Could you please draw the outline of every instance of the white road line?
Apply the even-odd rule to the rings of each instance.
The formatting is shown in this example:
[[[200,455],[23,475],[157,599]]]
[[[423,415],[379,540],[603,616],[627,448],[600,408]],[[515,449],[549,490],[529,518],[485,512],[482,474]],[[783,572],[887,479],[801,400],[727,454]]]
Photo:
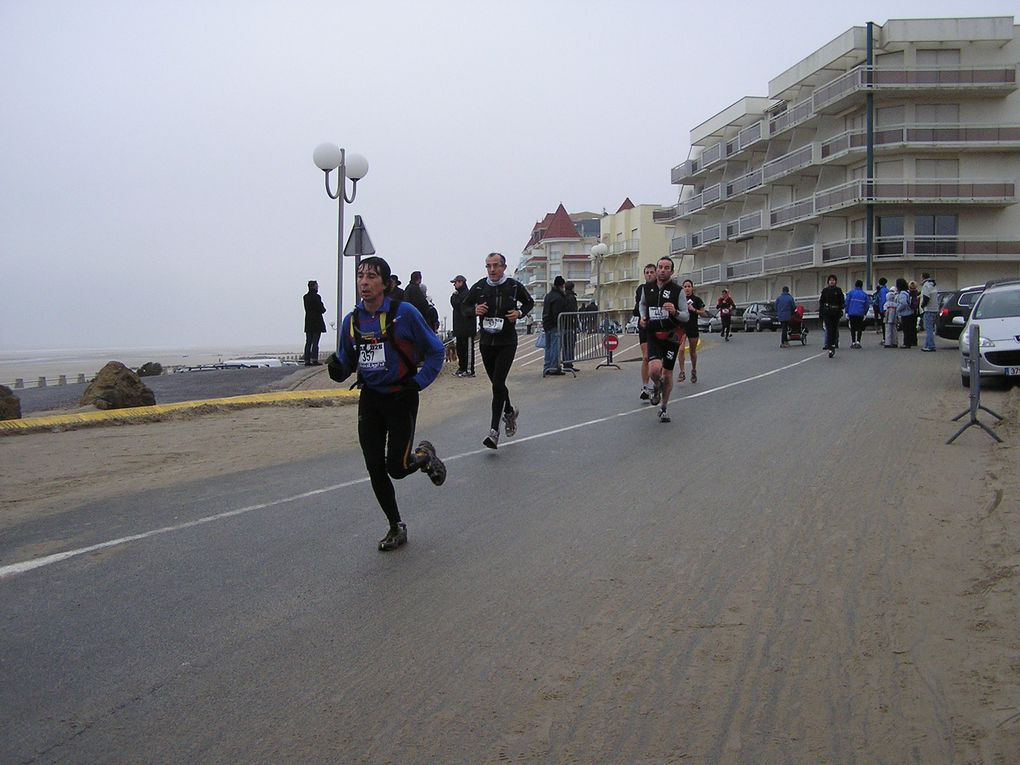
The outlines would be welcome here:
[[[186,529],[260,510],[266,509],[318,495],[369,482],[368,476],[264,503],[254,504],[175,525],[164,527],[87,546],[0,567],[0,580],[72,558],[120,545]],[[535,440],[554,436],[565,432],[608,422],[614,419],[644,412],[656,412],[656,407],[646,405],[633,409],[616,413],[533,435],[517,438],[503,445],[503,449]],[[824,355],[820,353],[781,367],[746,378],[675,399],[674,401],[697,398],[768,377],[793,368]],[[445,463],[493,451],[486,448],[482,448],[443,458]]]

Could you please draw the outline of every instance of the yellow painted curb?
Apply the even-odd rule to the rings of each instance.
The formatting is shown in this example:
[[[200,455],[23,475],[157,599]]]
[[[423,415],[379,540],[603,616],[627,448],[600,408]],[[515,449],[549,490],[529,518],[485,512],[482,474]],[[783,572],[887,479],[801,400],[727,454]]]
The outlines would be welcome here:
[[[0,433],[22,433],[78,425],[92,425],[108,423],[122,423],[138,420],[151,420],[162,415],[205,407],[222,407],[243,408],[278,403],[311,402],[326,399],[346,399],[357,400],[359,391],[343,390],[310,390],[306,391],[287,391],[210,399],[113,410],[106,410],[40,417],[32,417],[13,420],[0,420]]]

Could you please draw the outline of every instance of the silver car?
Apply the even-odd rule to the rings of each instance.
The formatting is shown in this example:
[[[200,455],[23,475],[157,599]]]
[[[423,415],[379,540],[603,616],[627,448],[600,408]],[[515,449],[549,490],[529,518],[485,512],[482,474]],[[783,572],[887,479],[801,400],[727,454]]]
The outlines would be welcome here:
[[[961,368],[961,381],[965,387],[970,384],[970,327],[978,327],[980,336],[979,358],[979,373],[981,377],[1003,377],[1009,379],[1020,379],[1020,279],[992,284],[975,301],[969,318],[965,321],[962,316],[954,318],[952,323],[963,326],[959,341]]]

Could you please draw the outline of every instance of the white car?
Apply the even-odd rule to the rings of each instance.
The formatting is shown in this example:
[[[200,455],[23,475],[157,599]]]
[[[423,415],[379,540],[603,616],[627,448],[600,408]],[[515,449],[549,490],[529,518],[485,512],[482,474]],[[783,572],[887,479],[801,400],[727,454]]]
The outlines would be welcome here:
[[[1020,379],[1020,280],[1010,280],[990,284],[974,303],[969,319],[965,321],[962,316],[953,319],[954,324],[963,326],[959,341],[961,357],[961,380],[964,386],[970,386],[970,327],[978,327],[980,336],[979,358],[979,373],[981,377],[1003,377],[1009,379]]]
[[[626,325],[624,330],[626,334],[638,334],[639,330],[639,317],[635,316],[632,316]]]

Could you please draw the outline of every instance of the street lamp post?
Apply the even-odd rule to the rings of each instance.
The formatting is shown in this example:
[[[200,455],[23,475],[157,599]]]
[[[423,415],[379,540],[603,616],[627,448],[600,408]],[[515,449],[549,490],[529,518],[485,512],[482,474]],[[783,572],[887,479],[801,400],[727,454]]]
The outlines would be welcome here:
[[[601,277],[601,265],[602,261],[608,252],[608,247],[604,242],[593,245],[590,251],[592,257],[596,263],[596,281],[595,300],[600,310],[604,309],[602,304],[601,291],[602,286]]]
[[[316,166],[324,172],[326,190],[329,197],[338,200],[338,253],[337,282],[337,344],[336,353],[340,354],[342,320],[343,316],[342,301],[343,276],[344,218],[344,203],[352,204],[355,198],[357,182],[368,173],[368,160],[361,155],[353,153],[348,154],[346,150],[331,143],[322,143],[313,151],[313,160]],[[339,169],[336,194],[330,189],[330,172]],[[346,181],[349,177],[352,181],[351,192],[348,198],[346,190]]]

